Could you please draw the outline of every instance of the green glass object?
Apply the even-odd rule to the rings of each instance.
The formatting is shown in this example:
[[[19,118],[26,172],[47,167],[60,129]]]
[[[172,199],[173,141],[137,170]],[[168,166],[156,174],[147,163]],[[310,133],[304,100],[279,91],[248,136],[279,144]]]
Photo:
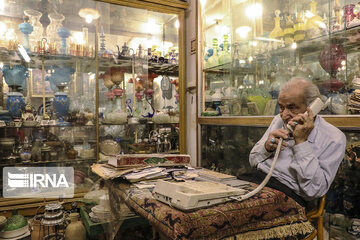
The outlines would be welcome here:
[[[223,45],[224,49],[221,54],[219,58],[219,63],[220,65],[224,64],[229,63],[232,61],[231,55],[228,49],[229,44],[228,41],[228,35],[225,34],[224,37],[224,43]]]

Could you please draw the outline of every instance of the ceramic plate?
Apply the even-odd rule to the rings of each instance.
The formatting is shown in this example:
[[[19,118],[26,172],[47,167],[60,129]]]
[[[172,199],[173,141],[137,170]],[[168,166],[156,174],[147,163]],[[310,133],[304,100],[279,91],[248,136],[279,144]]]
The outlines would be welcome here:
[[[30,232],[28,229],[27,232],[24,233],[24,234],[14,238],[1,238],[0,236],[0,240],[17,240],[22,239],[28,236],[30,236]]]
[[[23,227],[15,230],[2,232],[0,234],[0,239],[9,239],[13,240],[16,239],[20,239],[24,237],[27,233],[31,233],[29,231],[29,226],[27,225]]]

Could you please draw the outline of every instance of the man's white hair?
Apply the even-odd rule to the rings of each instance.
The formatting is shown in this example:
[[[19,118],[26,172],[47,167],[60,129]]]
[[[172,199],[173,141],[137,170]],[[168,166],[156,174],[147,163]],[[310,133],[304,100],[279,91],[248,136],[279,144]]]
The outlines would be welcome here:
[[[280,92],[290,90],[288,89],[296,88],[303,91],[303,96],[304,104],[308,106],[309,106],[311,102],[315,100],[318,97],[320,97],[320,93],[318,87],[309,80],[309,79],[301,77],[293,77],[287,82],[282,86]]]

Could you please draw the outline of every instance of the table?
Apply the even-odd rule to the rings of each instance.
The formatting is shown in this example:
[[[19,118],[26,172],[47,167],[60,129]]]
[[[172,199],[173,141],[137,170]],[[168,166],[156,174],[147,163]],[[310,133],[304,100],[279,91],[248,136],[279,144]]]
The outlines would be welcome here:
[[[109,180],[107,182],[112,210],[116,215],[120,210],[118,206],[123,202],[131,209],[139,215],[147,219],[151,225],[169,239],[204,239],[208,240],[213,239],[233,239],[235,235],[237,240],[247,239],[251,240],[277,238],[292,236],[299,234],[304,234],[311,233],[314,229],[310,222],[306,219],[305,209],[295,201],[279,191],[266,187],[260,192],[251,198],[241,202],[237,201],[233,201],[189,212],[183,212],[158,201],[153,198],[150,190],[138,189],[129,184],[115,180]],[[253,184],[246,189],[249,190],[254,189],[257,185]]]

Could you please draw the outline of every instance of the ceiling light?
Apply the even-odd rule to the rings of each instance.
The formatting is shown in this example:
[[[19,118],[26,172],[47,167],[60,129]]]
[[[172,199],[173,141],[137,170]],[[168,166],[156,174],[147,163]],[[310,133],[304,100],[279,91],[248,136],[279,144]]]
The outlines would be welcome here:
[[[149,22],[145,22],[142,27],[143,32],[150,34],[160,34],[161,32],[161,25],[156,23],[155,19],[149,18],[148,21]]]
[[[84,18],[87,23],[91,23],[94,20],[98,19],[100,16],[100,14],[98,10],[90,8],[82,8],[78,13],[80,17]]]
[[[250,18],[256,18],[262,16],[262,5],[258,3],[254,4],[252,4],[248,6],[245,10],[246,15]]]

